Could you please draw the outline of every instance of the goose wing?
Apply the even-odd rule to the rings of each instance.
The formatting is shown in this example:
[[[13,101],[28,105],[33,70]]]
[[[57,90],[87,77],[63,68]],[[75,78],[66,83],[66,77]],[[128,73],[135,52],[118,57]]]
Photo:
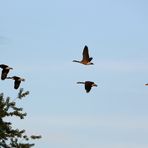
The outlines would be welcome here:
[[[3,69],[1,74],[1,78],[2,80],[6,79],[7,75],[9,71],[9,69]]]
[[[14,83],[14,88],[17,89],[19,88],[21,81],[19,80],[15,80]]]
[[[88,61],[89,61],[89,54],[88,47],[86,45],[83,50],[83,60]]]
[[[86,81],[85,85],[85,89],[87,93],[91,90],[91,83],[87,83]]]
[[[4,69],[8,67],[8,65],[2,64],[0,64],[0,68]]]

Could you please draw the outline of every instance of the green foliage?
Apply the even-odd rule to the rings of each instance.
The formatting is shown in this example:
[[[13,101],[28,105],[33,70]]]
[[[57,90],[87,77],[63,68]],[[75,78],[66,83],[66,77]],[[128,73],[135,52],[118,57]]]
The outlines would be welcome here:
[[[20,108],[16,106],[16,102],[11,100],[9,97],[5,98],[3,93],[1,93],[0,96],[0,147],[5,148],[29,148],[35,145],[33,144],[28,143],[29,140],[34,139],[32,140],[41,138],[41,136],[36,136],[34,135],[30,136],[30,137],[25,134],[25,130],[13,129],[12,127],[12,123],[10,122],[6,122],[6,117],[17,117],[21,119],[24,119],[25,116],[27,116],[27,113],[23,112],[23,108]],[[18,99],[22,99],[22,98],[27,96],[29,93],[29,91],[24,92],[23,88],[22,90],[21,88],[18,94]]]

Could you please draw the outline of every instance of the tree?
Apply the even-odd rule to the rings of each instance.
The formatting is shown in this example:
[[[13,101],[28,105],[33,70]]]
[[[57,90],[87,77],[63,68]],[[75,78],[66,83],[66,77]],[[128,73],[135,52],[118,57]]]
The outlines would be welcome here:
[[[41,136],[31,135],[33,136],[28,136],[27,137],[26,132],[24,129],[20,130],[16,128],[17,129],[13,129],[12,127],[12,123],[10,122],[6,122],[6,117],[16,117],[22,119],[24,119],[27,114],[28,113],[23,112],[23,108],[17,107],[16,104],[15,100],[17,99],[21,99],[25,97],[29,94],[29,91],[25,91],[21,88],[19,91],[17,98],[13,100],[10,97],[4,98],[4,94],[2,92],[0,95],[0,147],[5,148],[29,148],[35,145],[34,143],[29,143],[29,140],[33,139],[37,139],[41,138]]]

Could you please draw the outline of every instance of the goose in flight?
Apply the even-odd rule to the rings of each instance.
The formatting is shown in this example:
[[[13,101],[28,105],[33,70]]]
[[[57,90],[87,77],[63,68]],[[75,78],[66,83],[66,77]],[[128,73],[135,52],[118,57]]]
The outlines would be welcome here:
[[[95,82],[88,81],[84,81],[86,82],[77,82],[77,84],[84,84],[85,85],[85,89],[87,93],[90,91],[93,86],[97,87],[97,84],[93,83]]]
[[[2,68],[1,79],[1,80],[5,80],[10,70],[10,69],[14,69],[8,66],[9,65],[2,64],[1,63],[0,68]]]
[[[91,63],[91,60],[94,58],[90,57],[89,58],[89,54],[88,47],[86,45],[83,50],[83,55],[82,53],[83,57],[81,61],[73,60],[73,62],[77,62],[85,65],[93,65],[93,63]]]
[[[12,76],[14,77],[7,77],[7,79],[13,79],[14,81],[14,89],[18,89],[20,85],[21,81],[25,81],[25,79],[17,76]]]

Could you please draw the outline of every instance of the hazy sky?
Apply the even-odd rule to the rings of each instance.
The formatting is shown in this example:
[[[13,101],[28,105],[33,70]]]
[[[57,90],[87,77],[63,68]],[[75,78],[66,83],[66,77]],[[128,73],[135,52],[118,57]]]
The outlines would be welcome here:
[[[147,56],[148,52],[148,0],[58,0],[27,0],[23,1],[17,0],[0,0],[0,63],[7,64],[15,69],[10,72],[9,76],[17,75],[23,77],[27,80],[20,85],[25,89],[30,91],[30,95],[22,101],[17,100],[17,104],[22,107],[28,114],[25,120],[15,120],[15,126],[21,129],[26,129],[27,134],[41,134],[43,138],[35,142],[36,144],[35,148],[117,148],[148,148],[148,106],[148,87],[143,85],[148,82],[148,60]],[[85,45],[88,46],[95,65],[91,66],[87,66],[72,62],[72,60],[79,60],[82,56],[82,51]],[[13,90],[13,80],[0,81],[0,91],[5,93],[5,96],[16,97],[18,90]],[[77,85],[76,82],[87,80],[94,81],[99,87],[93,88],[90,93],[86,94],[83,85]]]

